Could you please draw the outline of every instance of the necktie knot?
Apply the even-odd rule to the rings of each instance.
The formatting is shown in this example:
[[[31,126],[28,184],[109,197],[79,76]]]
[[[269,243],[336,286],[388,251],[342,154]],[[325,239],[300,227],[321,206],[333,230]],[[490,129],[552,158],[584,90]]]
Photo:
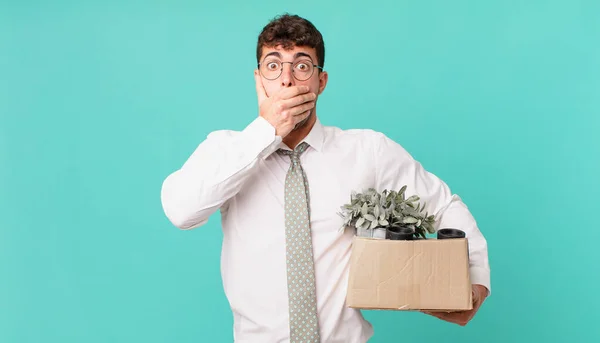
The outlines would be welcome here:
[[[301,154],[305,152],[309,145],[305,142],[301,142],[293,151],[291,150],[283,149],[279,149],[278,152],[282,155],[289,156],[292,161],[299,161],[299,158]]]

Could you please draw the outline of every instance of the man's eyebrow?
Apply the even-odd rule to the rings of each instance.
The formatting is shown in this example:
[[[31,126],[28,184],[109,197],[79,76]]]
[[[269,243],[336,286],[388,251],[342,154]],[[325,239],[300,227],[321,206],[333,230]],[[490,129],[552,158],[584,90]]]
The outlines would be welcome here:
[[[266,55],[265,55],[264,59],[265,59],[270,56],[276,56],[280,58],[281,60],[281,55],[280,53],[276,51],[273,51],[271,52]]]
[[[300,57],[307,57],[312,60],[312,58],[308,53],[302,52],[297,52],[294,56],[294,60]],[[278,52],[277,51],[273,51],[265,55],[264,59],[268,58],[266,57],[274,56],[279,57],[277,58],[282,59],[282,55]]]
[[[309,54],[302,52],[297,52],[294,57],[294,59],[297,59],[299,57],[307,57],[312,60],[312,58]]]

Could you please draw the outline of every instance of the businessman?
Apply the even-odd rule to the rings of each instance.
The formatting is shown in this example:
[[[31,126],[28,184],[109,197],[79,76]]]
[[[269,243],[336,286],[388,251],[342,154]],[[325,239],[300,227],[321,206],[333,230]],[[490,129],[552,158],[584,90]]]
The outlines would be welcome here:
[[[161,196],[164,212],[176,227],[187,230],[202,227],[213,213],[221,211],[223,238],[221,267],[224,290],[234,315],[234,341],[241,343],[291,342],[365,343],[373,334],[372,326],[359,311],[345,306],[346,289],[353,230],[339,230],[343,220],[337,213],[353,190],[376,189],[398,189],[407,184],[407,194],[418,194],[427,205],[426,210],[438,218],[437,227],[459,227],[466,232],[470,247],[469,254],[474,307],[471,311],[429,314],[450,322],[465,325],[471,320],[490,292],[490,274],[486,241],[471,214],[459,196],[453,194],[443,181],[423,168],[402,146],[381,133],[367,129],[343,130],[334,126],[322,125],[317,114],[317,102],[329,82],[325,68],[325,49],[322,35],[310,21],[294,15],[283,15],[275,18],[264,27],[258,38],[256,54],[257,66],[254,73],[258,103],[258,112],[242,131],[218,130],[205,137],[185,162],[163,181]],[[368,68],[360,63],[352,68]],[[380,71],[369,65],[373,72]]]

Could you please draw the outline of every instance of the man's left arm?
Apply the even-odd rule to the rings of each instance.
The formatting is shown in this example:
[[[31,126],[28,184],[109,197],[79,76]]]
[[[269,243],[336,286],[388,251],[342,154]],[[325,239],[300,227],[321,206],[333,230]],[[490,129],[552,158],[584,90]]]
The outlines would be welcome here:
[[[491,292],[487,242],[477,225],[476,221],[465,204],[458,195],[453,194],[445,182],[433,174],[429,172],[400,145],[384,135],[379,133],[374,146],[374,151],[376,171],[376,186],[380,192],[384,189],[397,190],[406,185],[406,196],[419,195],[421,204],[426,202],[425,212],[435,215],[436,222],[434,226],[436,230],[443,228],[457,228],[465,232],[469,247],[469,263],[470,279],[473,286],[473,310],[467,311],[444,313],[428,313],[442,319],[462,325],[466,325],[473,317],[485,299]]]

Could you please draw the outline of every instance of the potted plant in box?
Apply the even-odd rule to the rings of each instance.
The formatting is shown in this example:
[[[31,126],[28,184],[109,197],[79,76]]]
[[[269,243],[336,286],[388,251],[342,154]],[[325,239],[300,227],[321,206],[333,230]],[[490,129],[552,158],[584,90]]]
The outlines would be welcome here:
[[[407,186],[405,185],[398,191],[389,191],[385,190],[384,194],[387,200],[386,206],[389,210],[389,217],[388,219],[389,225],[386,230],[386,239],[417,239],[421,238],[426,239],[426,233],[435,233],[434,227],[435,219],[434,215],[429,215],[427,212],[423,213],[427,203],[422,204],[418,203],[420,199],[418,195],[413,195],[407,198],[405,197],[405,193]]]
[[[403,186],[399,191],[385,190],[380,193],[371,187],[363,193],[352,192],[350,202],[342,206],[340,215],[344,218],[344,227],[350,226],[356,228],[357,236],[384,239],[401,239],[426,238],[425,232],[433,233],[434,216],[422,213],[426,204],[420,205],[418,196],[414,195],[406,199],[405,192],[407,187]]]
[[[342,211],[338,214],[344,218],[343,227],[355,227],[357,236],[381,239],[386,239],[387,228],[389,225],[388,219],[390,210],[386,205],[387,199],[374,189],[370,188],[362,193],[352,192],[350,203],[345,204],[341,207]]]

